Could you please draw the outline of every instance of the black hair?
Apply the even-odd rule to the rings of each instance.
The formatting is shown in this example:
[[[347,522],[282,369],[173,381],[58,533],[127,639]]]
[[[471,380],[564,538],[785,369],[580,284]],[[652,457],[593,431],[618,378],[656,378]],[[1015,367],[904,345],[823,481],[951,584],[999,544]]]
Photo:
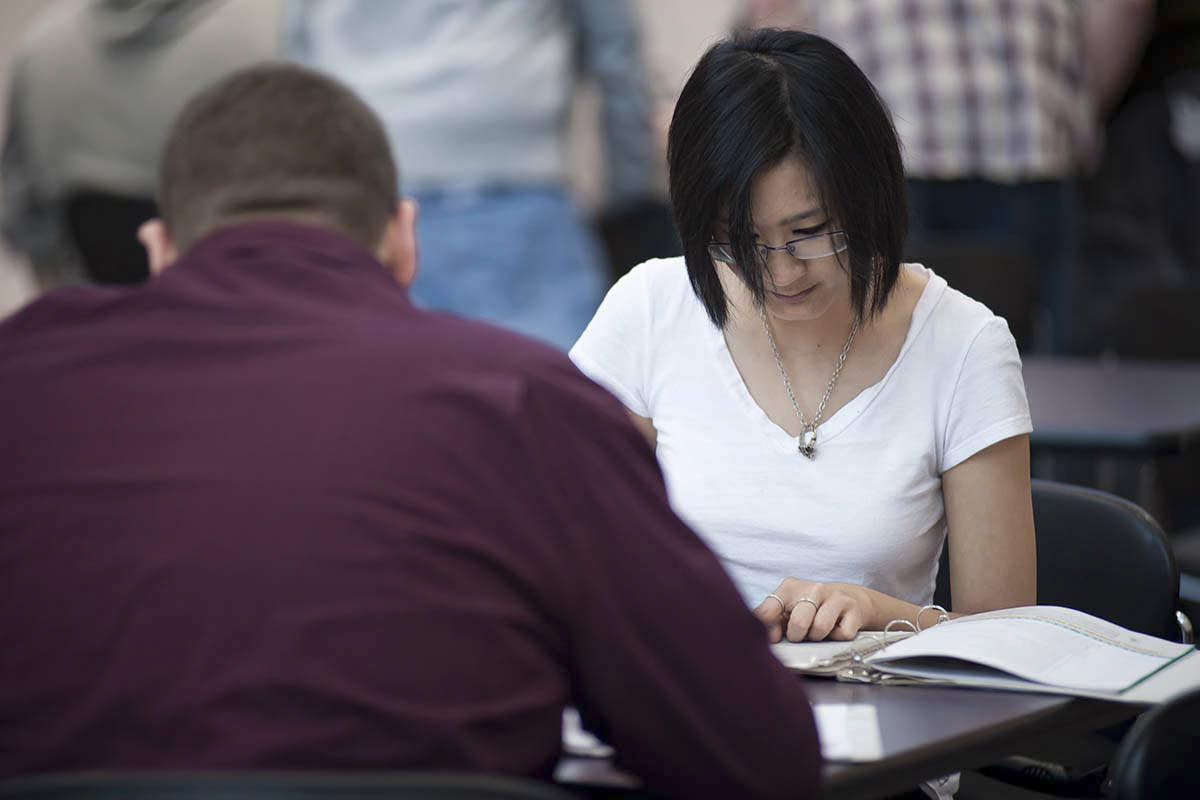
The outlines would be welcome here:
[[[162,155],[158,195],[162,216],[181,253],[202,237],[224,226],[258,218],[292,219],[333,228],[374,250],[396,208],[399,178],[384,128],[376,115],[347,87],[323,74],[294,64],[268,63],[239,71],[200,93],[187,104],[173,125]]]
[[[728,301],[707,249],[725,218],[736,262],[741,276],[757,303],[764,302],[764,267],[755,249],[750,197],[755,176],[791,156],[798,157],[809,173],[829,218],[847,233],[851,302],[859,319],[881,311],[897,281],[907,229],[907,199],[900,147],[889,113],[867,77],[838,46],[814,34],[789,30],[762,29],[742,32],[711,47],[701,58],[683,88],[675,109],[668,138],[668,161],[671,204],[692,286],[716,326],[724,327],[728,317]]]

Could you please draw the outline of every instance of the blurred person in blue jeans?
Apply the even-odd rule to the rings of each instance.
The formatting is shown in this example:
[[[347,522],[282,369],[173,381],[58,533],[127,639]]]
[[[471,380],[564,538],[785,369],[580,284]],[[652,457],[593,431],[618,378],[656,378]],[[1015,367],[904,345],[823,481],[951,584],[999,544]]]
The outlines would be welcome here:
[[[407,154],[406,181],[420,208],[418,228],[422,244],[422,273],[411,290],[417,304],[494,322],[566,349],[575,341],[594,312],[609,282],[601,246],[567,191],[565,157],[568,112],[578,79],[594,78],[602,93],[608,206],[619,206],[644,196],[650,190],[652,138],[635,22],[625,0],[407,0],[401,3],[366,0],[292,0],[286,24],[286,49],[291,57],[336,76],[354,88],[383,118],[394,148]]]

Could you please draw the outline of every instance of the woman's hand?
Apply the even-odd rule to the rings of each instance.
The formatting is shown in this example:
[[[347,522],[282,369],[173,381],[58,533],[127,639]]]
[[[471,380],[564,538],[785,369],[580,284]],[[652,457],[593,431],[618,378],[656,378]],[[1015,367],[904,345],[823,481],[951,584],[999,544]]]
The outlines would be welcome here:
[[[754,613],[767,627],[770,641],[777,642],[784,636],[790,641],[815,640],[852,640],[867,622],[878,616],[873,601],[873,593],[863,587],[844,583],[822,583],[788,577],[758,605]]]

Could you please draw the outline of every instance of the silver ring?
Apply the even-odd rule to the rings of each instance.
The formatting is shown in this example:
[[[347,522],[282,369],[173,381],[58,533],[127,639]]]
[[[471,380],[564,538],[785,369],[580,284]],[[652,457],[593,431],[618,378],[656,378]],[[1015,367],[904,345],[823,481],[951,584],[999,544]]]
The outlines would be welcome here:
[[[817,602],[811,598],[807,597],[802,597],[797,600],[795,606],[794,604],[793,609],[801,603],[808,603],[812,605],[814,609],[814,612],[820,608]]]
[[[779,603],[781,607],[781,612],[786,611],[786,605],[784,601],[777,594],[773,593],[769,593],[766,597],[774,599]]]

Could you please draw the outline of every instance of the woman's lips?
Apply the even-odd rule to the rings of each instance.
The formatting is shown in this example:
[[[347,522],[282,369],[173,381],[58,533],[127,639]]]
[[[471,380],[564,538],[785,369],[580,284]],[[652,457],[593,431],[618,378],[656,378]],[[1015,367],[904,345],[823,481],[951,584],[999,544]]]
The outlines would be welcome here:
[[[814,290],[817,286],[813,285],[799,292],[789,294],[778,292],[772,292],[776,299],[783,303],[798,303],[804,301]]]

